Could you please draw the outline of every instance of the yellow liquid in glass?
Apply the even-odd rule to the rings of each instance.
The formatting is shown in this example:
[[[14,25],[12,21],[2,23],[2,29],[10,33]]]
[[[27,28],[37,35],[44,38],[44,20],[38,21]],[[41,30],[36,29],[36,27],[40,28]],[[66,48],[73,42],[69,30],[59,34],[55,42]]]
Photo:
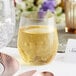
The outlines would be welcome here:
[[[52,60],[55,55],[57,51],[58,43],[57,31],[58,30],[54,29],[51,31],[50,32],[48,26],[29,26],[27,27],[22,27],[19,29],[18,38],[18,48],[22,58],[23,58],[26,63],[26,64],[35,65],[39,65],[46,64]]]

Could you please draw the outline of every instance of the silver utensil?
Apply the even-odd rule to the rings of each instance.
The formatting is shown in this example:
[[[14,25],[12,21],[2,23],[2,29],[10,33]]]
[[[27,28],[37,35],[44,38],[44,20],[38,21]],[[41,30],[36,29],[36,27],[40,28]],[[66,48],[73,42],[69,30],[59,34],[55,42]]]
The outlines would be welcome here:
[[[25,72],[19,75],[20,76],[54,76],[54,74],[50,72],[45,71],[43,72],[37,72],[36,70],[32,70],[32,71]]]
[[[19,64],[17,60],[8,55],[1,53],[0,54],[0,65],[1,63],[4,69],[1,75],[0,76],[12,76],[19,68]]]

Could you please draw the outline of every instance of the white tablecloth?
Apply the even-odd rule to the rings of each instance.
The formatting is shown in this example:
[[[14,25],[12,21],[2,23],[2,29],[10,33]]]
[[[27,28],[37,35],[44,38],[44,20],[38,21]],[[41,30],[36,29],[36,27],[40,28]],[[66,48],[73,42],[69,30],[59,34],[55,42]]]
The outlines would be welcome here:
[[[16,74],[13,76],[18,76],[20,74],[29,70],[34,70],[35,69],[39,71],[49,71],[53,72],[55,76],[76,76],[76,64],[70,63],[71,62],[67,63],[69,62],[65,62],[64,58],[64,54],[60,53],[62,54],[57,54],[57,55],[53,62],[47,65],[41,66],[29,66],[25,65],[22,63],[20,63],[20,68]],[[15,48],[6,47],[0,50],[0,52],[1,52],[5,53],[15,58],[20,62],[21,59],[18,52],[18,50],[19,49]]]

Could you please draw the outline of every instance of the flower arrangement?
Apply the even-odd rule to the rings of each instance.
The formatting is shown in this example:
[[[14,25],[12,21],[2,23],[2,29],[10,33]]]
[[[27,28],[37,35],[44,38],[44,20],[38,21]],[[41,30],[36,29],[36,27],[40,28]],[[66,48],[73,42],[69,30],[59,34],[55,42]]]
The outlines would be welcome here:
[[[60,16],[62,11],[62,8],[58,7],[57,8],[57,4],[61,1],[59,0],[60,1],[56,0],[16,0],[16,7],[17,13],[16,11],[17,18],[18,20],[22,12],[29,12],[31,13],[26,13],[27,18],[28,17],[32,17],[33,16],[35,18],[47,18],[51,17],[55,12],[56,16]],[[56,22],[59,22],[61,18],[62,17],[58,17],[56,20],[58,21]],[[61,16],[64,17],[64,14]]]

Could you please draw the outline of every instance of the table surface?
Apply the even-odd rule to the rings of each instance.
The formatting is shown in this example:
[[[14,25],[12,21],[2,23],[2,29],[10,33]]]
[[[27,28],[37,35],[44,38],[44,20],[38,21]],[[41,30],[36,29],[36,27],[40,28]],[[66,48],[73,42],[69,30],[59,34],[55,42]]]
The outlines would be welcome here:
[[[24,72],[26,72],[30,70],[36,70],[40,72],[41,71],[49,71],[55,74],[53,75],[56,76],[76,76],[76,63],[73,63],[65,61],[65,53],[58,53],[52,63],[48,64],[49,65],[37,66],[28,66],[24,64],[21,60],[20,56],[18,52],[18,49],[16,48],[4,47],[6,48],[2,48],[0,51],[2,50],[2,52],[7,54],[11,56],[17,60],[18,60],[19,64],[20,64],[20,68],[19,69],[14,75],[15,76],[20,76],[18,75]]]

